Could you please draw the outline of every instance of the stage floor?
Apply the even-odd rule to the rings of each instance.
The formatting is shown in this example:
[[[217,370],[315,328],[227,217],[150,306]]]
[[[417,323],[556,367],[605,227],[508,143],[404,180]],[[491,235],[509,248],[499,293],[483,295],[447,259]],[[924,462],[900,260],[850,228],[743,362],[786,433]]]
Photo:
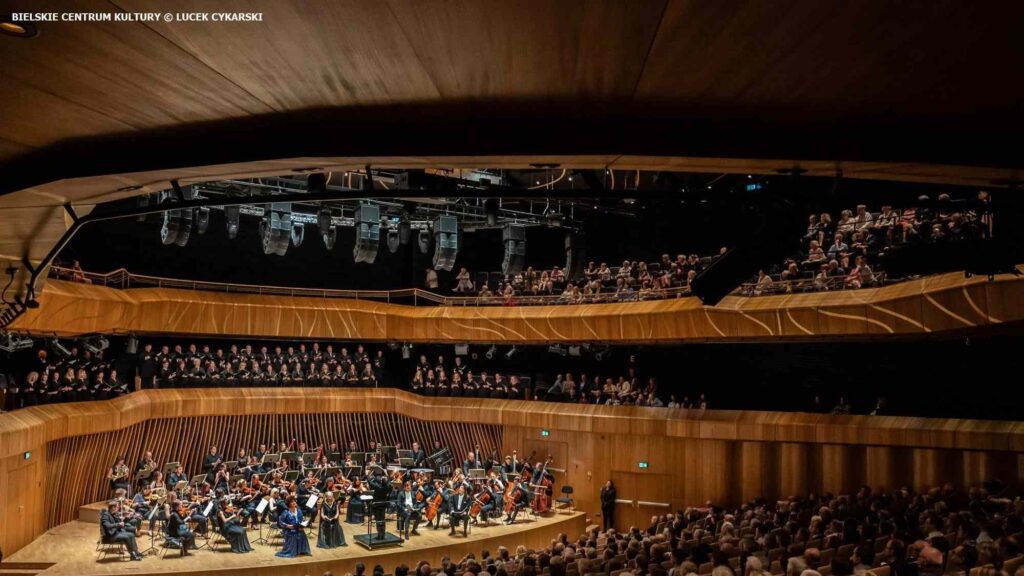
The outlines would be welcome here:
[[[284,559],[273,556],[281,547],[253,543],[254,551],[246,554],[232,554],[224,543],[215,551],[205,549],[193,552],[190,557],[180,557],[178,550],[168,550],[166,558],[151,554],[140,562],[120,560],[114,555],[98,562],[95,547],[99,534],[98,524],[78,520],[53,528],[5,560],[12,562],[52,562],[57,563],[39,574],[46,576],[71,575],[136,575],[178,573],[194,575],[217,574],[303,576],[307,574],[317,576],[328,570],[339,576],[353,571],[357,562],[365,562],[368,574],[376,564],[381,564],[389,575],[402,562],[413,568],[419,560],[426,559],[436,566],[444,555],[457,562],[470,551],[479,557],[481,550],[487,549],[494,553],[500,544],[512,549],[521,544],[533,548],[547,546],[561,532],[574,539],[586,529],[585,513],[565,512],[527,519],[520,517],[514,525],[495,524],[474,526],[466,538],[460,534],[449,536],[447,527],[437,530],[420,528],[420,534],[398,547],[368,550],[354,542],[354,535],[365,533],[365,527],[342,523],[348,546],[329,550],[316,548],[315,536],[309,537],[313,556],[293,559]],[[148,547],[149,537],[139,537],[140,548]],[[254,542],[260,533],[250,530],[250,542]],[[388,522],[389,532],[395,533],[395,523]]]

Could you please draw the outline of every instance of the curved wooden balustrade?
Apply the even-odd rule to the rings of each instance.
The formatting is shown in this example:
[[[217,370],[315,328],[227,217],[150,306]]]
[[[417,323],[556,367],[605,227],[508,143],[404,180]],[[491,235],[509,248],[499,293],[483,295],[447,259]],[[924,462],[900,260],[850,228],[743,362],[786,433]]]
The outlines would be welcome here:
[[[933,276],[875,289],[755,297],[728,296],[717,307],[704,307],[695,297],[611,304],[510,307],[415,307],[382,302],[314,297],[206,292],[168,288],[120,289],[52,280],[40,297],[41,307],[27,312],[11,326],[14,331],[67,336],[90,333],[177,333],[213,336],[283,338],[354,339],[365,341],[538,343],[595,341],[606,342],[751,341],[913,335],[968,329],[1024,319],[1024,279],[1004,275],[991,282],[982,277],[966,278],[960,273]]]
[[[763,412],[700,411],[675,409],[572,405],[506,400],[427,398],[392,389],[240,388],[234,389],[147,390],[109,401],[40,406],[0,415],[0,490],[5,495],[0,510],[0,544],[6,552],[19,549],[53,525],[72,519],[79,505],[101,499],[106,488],[105,471],[117,454],[127,454],[132,464],[145,449],[153,449],[158,460],[182,458],[192,473],[209,444],[216,444],[226,453],[264,441],[286,441],[296,435],[311,445],[325,441],[431,442],[440,438],[458,454],[479,440],[485,451],[497,446],[504,455],[516,448],[523,457],[536,450],[538,460],[552,454],[557,486],[574,485],[579,509],[597,511],[597,491],[606,478],[615,478],[621,492],[677,507],[706,501],[737,502],[759,496],[776,497],[816,490],[842,492],[866,484],[879,488],[908,484],[923,487],[946,481],[969,485],[995,476],[1018,485],[1024,477],[1024,423]],[[636,513],[650,515],[638,504]]]

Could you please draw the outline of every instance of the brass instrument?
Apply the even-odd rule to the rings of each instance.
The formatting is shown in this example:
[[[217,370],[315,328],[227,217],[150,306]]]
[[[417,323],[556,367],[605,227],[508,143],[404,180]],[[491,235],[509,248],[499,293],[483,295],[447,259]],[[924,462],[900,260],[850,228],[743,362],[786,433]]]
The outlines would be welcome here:
[[[129,469],[127,465],[122,464],[115,467],[115,473],[111,479],[113,481],[115,481],[124,478],[128,478],[129,474]]]

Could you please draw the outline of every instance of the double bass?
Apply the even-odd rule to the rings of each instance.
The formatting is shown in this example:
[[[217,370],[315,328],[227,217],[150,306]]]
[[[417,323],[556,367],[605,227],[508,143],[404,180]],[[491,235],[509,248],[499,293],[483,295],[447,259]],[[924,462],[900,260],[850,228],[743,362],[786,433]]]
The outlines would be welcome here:
[[[551,490],[554,482],[549,478],[546,471],[549,464],[554,458],[550,455],[539,470],[539,483],[534,486],[536,493],[532,507],[536,514],[541,514],[550,510],[551,502]]]

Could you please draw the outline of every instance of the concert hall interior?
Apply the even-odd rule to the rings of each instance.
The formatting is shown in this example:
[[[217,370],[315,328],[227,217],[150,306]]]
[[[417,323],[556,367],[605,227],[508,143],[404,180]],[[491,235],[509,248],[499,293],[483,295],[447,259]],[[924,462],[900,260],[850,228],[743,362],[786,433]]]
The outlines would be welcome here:
[[[1019,136],[1024,127],[1023,3],[936,1],[451,0],[0,1],[0,575],[517,576],[1024,576],[1024,390],[1018,374],[1024,335],[1024,213]]]

